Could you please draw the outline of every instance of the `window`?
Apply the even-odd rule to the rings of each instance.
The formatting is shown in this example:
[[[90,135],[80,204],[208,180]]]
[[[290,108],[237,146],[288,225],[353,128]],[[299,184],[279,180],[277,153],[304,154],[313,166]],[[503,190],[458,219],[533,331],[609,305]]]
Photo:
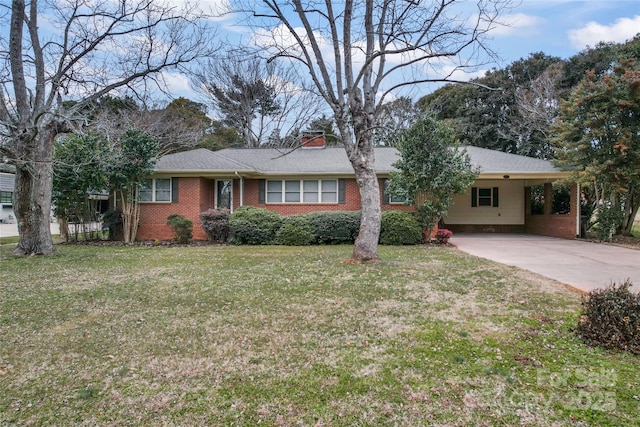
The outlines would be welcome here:
[[[282,203],[282,181],[267,181],[267,203]]]
[[[0,203],[5,204],[11,205],[12,203],[12,192],[4,191],[0,191]]]
[[[471,207],[499,207],[499,187],[485,188],[472,187],[471,196]]]
[[[297,203],[338,203],[339,197],[339,189],[338,180],[286,180],[280,181],[270,180],[266,182],[266,203]]]
[[[318,188],[319,182],[316,180],[304,180],[303,183],[303,201],[306,203],[316,203],[318,200]]]
[[[491,206],[492,204],[492,189],[490,188],[479,188],[478,191],[478,206]]]
[[[322,190],[321,201],[324,203],[337,203],[337,192],[338,190],[337,185],[337,181],[333,180],[328,181],[322,181]]]
[[[293,203],[300,202],[301,198],[300,189],[300,181],[285,181],[285,203]]]
[[[172,199],[171,194],[172,187],[171,178],[165,179],[147,179],[140,190],[139,195],[140,201],[145,202],[171,202]]]
[[[390,194],[387,190],[387,188],[390,183],[390,179],[386,179],[382,181],[382,191],[383,193],[382,198],[383,204],[403,204],[407,202],[407,198],[403,196],[399,196]]]

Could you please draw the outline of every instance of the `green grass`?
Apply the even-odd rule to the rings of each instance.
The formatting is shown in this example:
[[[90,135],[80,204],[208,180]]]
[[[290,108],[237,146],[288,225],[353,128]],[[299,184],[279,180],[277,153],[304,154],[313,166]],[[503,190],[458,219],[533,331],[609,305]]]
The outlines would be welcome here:
[[[632,229],[632,233],[634,236],[635,237],[640,238],[640,221],[636,221],[633,226]]]
[[[380,247],[380,263],[360,265],[340,263],[350,256],[351,247],[101,247],[61,245],[57,257],[1,258],[0,305],[0,425],[320,425],[324,426],[435,425],[468,426],[521,425],[633,425],[640,417],[638,358],[624,353],[614,354],[583,345],[572,333],[580,306],[580,296],[557,283],[523,271],[478,259],[449,248]]]

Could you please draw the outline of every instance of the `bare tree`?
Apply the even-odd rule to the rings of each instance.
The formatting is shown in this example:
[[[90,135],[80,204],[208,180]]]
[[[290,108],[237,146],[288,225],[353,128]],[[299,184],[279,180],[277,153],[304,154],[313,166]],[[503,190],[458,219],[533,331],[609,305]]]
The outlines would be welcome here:
[[[177,98],[165,106],[158,108],[148,108],[129,104],[121,108],[102,108],[98,106],[91,115],[91,119],[85,129],[102,135],[111,140],[116,140],[126,132],[132,129],[142,130],[150,134],[158,141],[159,155],[163,155],[178,151],[184,151],[195,148],[202,142],[206,132],[212,125],[212,121],[206,114],[206,106],[202,104],[183,98]]]
[[[271,60],[280,59],[303,66],[308,72],[317,92],[322,96],[333,112],[339,134],[353,168],[360,191],[362,211],[361,227],[352,255],[354,261],[377,259],[377,246],[379,237],[381,213],[379,187],[374,166],[374,133],[379,124],[380,107],[389,95],[403,88],[431,82],[453,81],[454,72],[472,66],[480,51],[489,52],[482,37],[495,25],[498,14],[509,5],[509,0],[478,0],[473,6],[468,2],[453,0],[413,1],[401,0],[346,0],[342,2],[327,0],[262,0],[263,8],[256,10],[253,4],[245,6],[253,26],[261,28],[257,36],[263,51],[271,55]]]
[[[283,141],[285,136],[294,133],[296,129],[302,129],[317,115],[323,102],[318,95],[294,83],[298,79],[294,69],[275,62],[269,63],[254,55],[243,55],[240,51],[211,61],[192,80],[192,86],[203,98],[225,124],[238,131],[242,136],[245,147],[257,148],[264,145],[274,145],[273,141]]]
[[[0,14],[0,24],[9,27],[9,38],[0,38],[0,154],[16,166],[16,180],[13,204],[17,217],[20,240],[13,254],[52,254],[54,250],[49,225],[51,203],[53,142],[56,136],[71,129],[73,120],[89,103],[119,88],[139,94],[150,89],[149,84],[164,88],[161,71],[170,69],[179,70],[186,64],[213,52],[212,33],[204,20],[200,20],[201,11],[186,2],[182,8],[154,0],[112,1],[69,0],[33,1],[13,0],[10,12]],[[77,101],[67,108],[63,104],[63,99]]]

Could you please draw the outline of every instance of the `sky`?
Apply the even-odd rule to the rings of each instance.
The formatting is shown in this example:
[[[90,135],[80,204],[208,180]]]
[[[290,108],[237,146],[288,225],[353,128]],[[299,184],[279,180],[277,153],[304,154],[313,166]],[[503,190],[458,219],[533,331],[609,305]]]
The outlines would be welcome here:
[[[490,47],[498,53],[499,60],[485,65],[480,69],[459,79],[464,80],[482,76],[486,70],[493,68],[501,68],[532,53],[541,52],[566,59],[590,46],[595,46],[599,41],[616,42],[624,42],[640,32],[640,0],[590,0],[584,1],[562,0],[515,0],[515,4],[502,16],[501,21],[510,25],[498,27],[490,33]],[[190,90],[188,79],[184,76],[175,74],[166,76],[174,94],[195,99],[198,97]],[[233,21],[238,17],[230,14],[229,17],[218,21],[221,31],[220,36],[228,35],[233,39],[244,33],[246,39],[246,30]],[[205,0],[203,6],[228,0]]]
[[[601,0],[579,1],[555,0],[523,0],[520,5],[514,8],[505,19],[514,23],[508,28],[500,29],[493,37],[493,44],[502,56],[505,65],[539,51],[566,59],[589,46],[594,47],[599,41],[616,42],[624,42],[640,32],[640,0]]]

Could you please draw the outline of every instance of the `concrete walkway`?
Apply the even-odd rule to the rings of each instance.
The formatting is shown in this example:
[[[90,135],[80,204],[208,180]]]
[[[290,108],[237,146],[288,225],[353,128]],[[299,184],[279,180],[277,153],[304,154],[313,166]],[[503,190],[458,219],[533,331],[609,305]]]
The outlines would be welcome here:
[[[509,234],[461,234],[453,235],[450,242],[466,253],[504,264],[514,266],[531,271],[561,282],[586,292],[596,288],[604,288],[613,282],[620,283],[629,278],[634,285],[631,289],[635,292],[640,292],[640,251],[616,246],[575,240],[567,240],[540,236]]]

